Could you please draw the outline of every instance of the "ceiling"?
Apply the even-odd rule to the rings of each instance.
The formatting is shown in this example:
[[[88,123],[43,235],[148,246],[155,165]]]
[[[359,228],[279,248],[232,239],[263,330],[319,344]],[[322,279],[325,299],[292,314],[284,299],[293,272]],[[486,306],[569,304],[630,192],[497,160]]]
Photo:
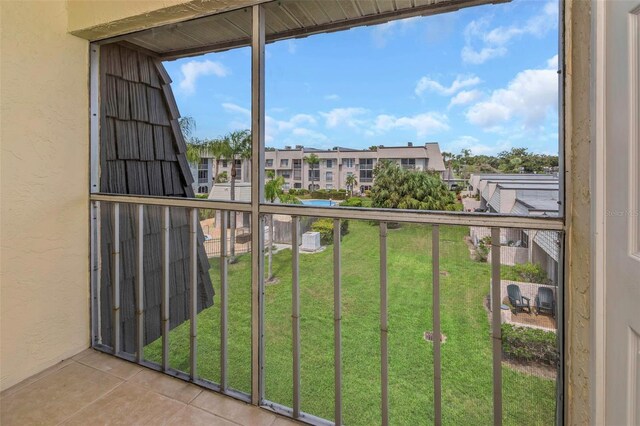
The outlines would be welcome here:
[[[405,17],[430,15],[454,11],[463,8],[485,4],[506,2],[511,0],[280,0],[263,3],[265,14],[265,31],[267,43],[285,39],[305,37],[314,34],[336,31],[357,26],[377,24]],[[252,15],[249,7],[142,31],[118,37],[110,41],[118,41],[137,46],[164,59],[173,59],[250,45]]]

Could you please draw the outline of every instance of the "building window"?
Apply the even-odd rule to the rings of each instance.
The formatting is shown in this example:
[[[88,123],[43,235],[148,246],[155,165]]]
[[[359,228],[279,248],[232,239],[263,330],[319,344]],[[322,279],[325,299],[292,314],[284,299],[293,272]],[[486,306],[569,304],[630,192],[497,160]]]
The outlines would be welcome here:
[[[281,159],[280,162],[280,167],[288,167],[289,165],[289,160],[287,159]]]
[[[206,186],[199,186],[198,189],[198,193],[201,194],[207,194],[208,192],[208,187]]]
[[[227,160],[223,160],[222,162],[222,166],[223,168],[227,168],[228,166],[228,162]]]
[[[294,172],[293,179],[296,180],[300,180],[302,179],[301,172],[302,164],[302,160],[293,160],[293,166]]]
[[[333,172],[326,172],[325,177],[325,181],[328,182],[332,182],[333,180]]]
[[[290,188],[290,184],[285,182],[282,187],[284,189],[282,190],[288,191]]]
[[[199,169],[205,169],[205,171],[208,167],[208,158],[201,158],[199,164]]]
[[[202,170],[198,170],[198,183],[207,183],[208,179],[208,172],[205,168],[204,170],[200,169]]]
[[[294,183],[294,188],[297,189],[301,189],[302,187],[301,183]]]
[[[242,178],[242,160],[233,160],[235,161],[236,175],[236,180],[241,180]]]
[[[282,171],[280,175],[284,178],[289,179],[291,175],[291,172],[288,170],[284,170],[286,171]]]
[[[309,180],[316,181],[320,180],[320,170],[316,169],[312,169],[314,170],[309,170]]]
[[[333,168],[333,160],[329,159],[327,159],[326,162],[326,168]]]
[[[353,168],[355,163],[355,159],[351,158],[346,158],[348,159],[343,159],[343,166],[347,168]]]
[[[269,168],[273,167],[273,159],[266,159],[265,162],[265,167]]]
[[[361,158],[359,162],[360,168],[360,183],[369,183],[373,181],[373,159],[363,159]]]
[[[412,159],[401,159],[401,166],[406,169],[415,169],[415,159],[411,158]]]

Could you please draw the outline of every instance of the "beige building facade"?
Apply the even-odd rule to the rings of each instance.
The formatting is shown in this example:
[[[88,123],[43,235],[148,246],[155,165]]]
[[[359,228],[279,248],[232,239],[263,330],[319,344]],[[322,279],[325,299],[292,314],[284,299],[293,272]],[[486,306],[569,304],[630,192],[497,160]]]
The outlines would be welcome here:
[[[379,161],[388,160],[396,163],[407,169],[436,173],[442,178],[445,171],[443,158],[438,142],[431,142],[417,147],[410,143],[405,146],[380,146],[375,150],[360,150],[337,147],[331,150],[321,150],[299,146],[265,151],[265,169],[273,172],[284,179],[283,189],[312,189],[312,184],[317,189],[335,190],[347,189],[347,176],[354,175],[358,184],[352,189],[354,193],[362,193],[373,185],[373,170]],[[211,185],[216,176],[216,167],[218,163],[219,173],[231,174],[231,161],[223,160],[216,162],[215,158],[204,154],[197,169],[191,167],[194,178],[194,190],[198,193],[210,193]],[[250,182],[250,160],[236,160],[238,181],[243,182]],[[319,163],[312,168],[304,158],[314,154],[318,157]]]

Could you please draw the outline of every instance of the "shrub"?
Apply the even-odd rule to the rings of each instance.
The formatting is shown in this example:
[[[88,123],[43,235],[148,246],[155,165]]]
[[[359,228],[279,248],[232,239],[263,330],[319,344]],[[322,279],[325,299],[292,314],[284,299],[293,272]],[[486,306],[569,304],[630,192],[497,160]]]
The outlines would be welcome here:
[[[490,243],[491,245],[491,237],[487,236],[479,240],[476,250],[476,260],[480,262],[486,262],[488,258]]]
[[[557,338],[555,333],[533,328],[513,326],[512,324],[504,323],[501,328],[502,332],[502,345],[503,355],[507,359],[524,362],[535,362],[556,367],[558,361]]]
[[[342,190],[337,190],[333,189],[329,190],[322,189],[315,191],[311,192],[311,197],[317,199],[323,199],[344,200],[346,197],[346,192]]]
[[[333,219],[326,218],[322,218],[315,221],[311,226],[312,231],[320,233],[321,244],[325,245],[329,245],[333,243]],[[341,237],[347,234],[349,225],[348,220],[341,220],[340,233]]]
[[[363,207],[363,202],[361,198],[355,197],[351,197],[345,201],[340,204],[340,206],[351,207]]]
[[[366,197],[370,198],[371,196],[371,190],[365,190],[364,193],[365,197]]]
[[[518,264],[514,265],[513,270],[522,281],[527,282],[546,284],[549,283],[549,280],[546,273],[542,267],[538,264],[531,263],[527,262],[528,263]]]

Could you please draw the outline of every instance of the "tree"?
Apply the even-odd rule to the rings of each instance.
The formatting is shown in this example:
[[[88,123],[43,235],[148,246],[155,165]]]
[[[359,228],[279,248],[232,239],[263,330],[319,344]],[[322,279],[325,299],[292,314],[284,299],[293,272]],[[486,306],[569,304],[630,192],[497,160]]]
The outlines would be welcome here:
[[[349,192],[349,197],[353,196],[353,188],[358,185],[355,175],[351,174],[348,174],[345,180],[345,183]]]
[[[187,145],[186,157],[189,163],[193,164],[197,167],[201,159],[201,154],[204,146],[203,142],[192,136],[196,128],[196,122],[191,116],[186,116],[179,118],[179,126]]]
[[[313,153],[308,156],[306,156],[302,159],[310,166],[310,170],[312,171],[310,179],[311,181],[311,188],[310,188],[312,191],[316,189],[315,186],[315,173],[312,172],[315,171],[315,167],[319,164],[320,160],[318,156]]]
[[[406,170],[396,163],[388,160],[380,160],[374,170],[374,183],[371,193],[373,207],[430,210],[456,210],[455,198],[442,181],[438,175],[426,172],[411,170]]]
[[[222,152],[225,158],[231,161],[230,196],[231,201],[235,200],[235,182],[237,174],[235,159],[250,159],[251,155],[251,134],[249,130],[237,130],[229,133],[222,138],[223,144]],[[230,248],[231,246],[230,254],[231,262],[235,261],[235,242],[236,220],[236,215],[232,213],[230,223],[231,233]]]
[[[228,155],[228,151],[227,146],[224,140],[220,139],[214,139],[209,141],[206,145],[207,150],[215,159],[215,173],[213,181],[216,183],[220,182],[219,177],[219,168],[221,159]],[[225,178],[224,183],[228,180]]]
[[[278,198],[282,203],[289,204],[302,204],[299,200],[293,196],[288,194],[285,194],[282,188],[284,184],[284,178],[281,176],[276,177],[273,170],[270,170],[266,173],[269,179],[265,185],[265,197],[270,203],[274,203]],[[270,237],[268,251],[268,268],[267,281],[273,281],[272,264],[272,249],[274,238],[274,226],[273,215],[269,215],[270,222],[269,227]]]

